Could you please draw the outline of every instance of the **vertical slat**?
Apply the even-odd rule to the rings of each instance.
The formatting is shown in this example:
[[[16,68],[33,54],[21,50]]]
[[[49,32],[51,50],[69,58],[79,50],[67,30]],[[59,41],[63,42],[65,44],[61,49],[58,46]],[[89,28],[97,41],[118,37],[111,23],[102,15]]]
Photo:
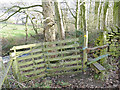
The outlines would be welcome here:
[[[31,53],[31,59],[32,57],[33,67],[34,71],[36,71],[35,62],[33,57],[32,56],[33,56],[33,52],[32,52]],[[32,48],[31,46],[30,49],[32,51]],[[34,74],[34,73],[33,72],[33,74]],[[36,74],[37,73],[35,73],[35,74]]]
[[[79,59],[77,57],[76,59],[77,65],[78,67],[78,63]],[[77,50],[77,47],[75,47],[75,50]],[[77,55],[78,55],[77,51],[76,54]],[[76,42],[75,41],[75,43],[76,43]],[[79,71],[79,68],[78,69]]]
[[[61,49],[61,57],[65,56],[64,55],[62,52],[63,52],[63,49]],[[62,64],[64,68],[65,67],[64,63],[65,61],[66,60],[62,60]],[[64,43],[59,45],[62,45],[60,46],[64,45]],[[62,72],[65,73],[65,70]]]

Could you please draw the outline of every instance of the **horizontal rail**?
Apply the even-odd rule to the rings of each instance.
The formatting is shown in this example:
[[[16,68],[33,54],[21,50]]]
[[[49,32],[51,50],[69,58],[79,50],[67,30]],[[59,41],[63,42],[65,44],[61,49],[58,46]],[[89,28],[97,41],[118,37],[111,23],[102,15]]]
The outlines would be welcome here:
[[[18,66],[21,67],[27,65],[33,64],[33,63],[32,59],[31,61],[29,61],[22,63],[18,63]]]
[[[65,43],[70,42],[79,41],[79,38],[71,38],[73,39],[68,39],[60,41],[48,42],[44,42],[33,44],[23,45],[19,46],[15,46],[9,50],[14,50],[14,49],[18,50],[19,49],[23,49],[27,48],[40,46],[43,45],[47,45],[54,44]]]
[[[20,68],[20,71],[24,71],[34,69],[33,67],[37,68],[45,66],[45,63],[41,64],[40,64],[33,66],[27,66],[29,67]]]
[[[39,57],[43,55],[43,53],[39,53],[41,54],[30,55],[22,57],[20,57],[16,59],[17,61],[22,60],[33,58]]]
[[[35,63],[39,63],[44,61],[44,59],[38,59],[40,60],[36,60],[32,61],[33,60],[29,61],[19,62],[19,66],[21,67],[22,66],[29,65]]]
[[[87,52],[91,51],[92,50],[98,50],[108,47],[110,45],[102,45],[104,46],[100,46],[92,48],[87,48]]]
[[[56,44],[65,43],[72,42],[79,41],[79,38],[72,38],[70,39],[66,39],[61,41],[60,39],[60,41],[48,42],[44,42],[44,45]]]
[[[40,78],[46,76],[46,73],[42,73],[42,74],[30,77],[24,77],[22,78],[22,82],[23,82],[35,79]]]
[[[63,66],[67,65],[71,65],[74,64],[81,63],[81,60],[77,61],[78,60],[74,61],[71,61],[73,62],[69,61],[61,63],[58,64],[60,65],[56,64],[50,64],[48,65],[52,68],[53,67],[65,65]]]
[[[46,68],[42,68],[44,69],[40,69],[33,71],[35,70],[31,71],[22,73],[22,77],[23,76],[29,75],[38,74],[46,70]]]
[[[62,46],[50,47],[45,48],[44,51],[52,50],[59,49],[71,48],[78,47],[80,45],[78,44],[74,44],[72,45],[68,45]]]
[[[103,55],[91,60],[92,61],[90,62],[88,62],[87,65],[91,64],[98,61],[99,60],[108,56],[110,54],[105,54],[107,55]],[[90,61],[90,59],[88,59],[89,61]]]
[[[43,45],[43,43],[38,43],[34,44],[30,44],[26,45],[15,46],[9,50],[13,50],[16,49],[16,50],[28,48],[35,47]]]
[[[54,55],[63,54],[71,53],[76,52],[80,52],[80,50],[68,50],[64,51],[60,51],[58,52],[59,51],[54,52],[50,52],[43,54],[46,56]]]
[[[46,59],[46,61],[50,61],[61,60],[69,59],[78,58],[81,56],[79,55],[72,55],[74,56],[70,56],[60,57],[48,59]]]
[[[31,53],[41,52],[42,50],[42,48],[38,48],[40,49],[35,49],[23,51],[18,51],[17,50],[16,55],[24,54]],[[13,53],[14,53],[14,52],[13,51]]]

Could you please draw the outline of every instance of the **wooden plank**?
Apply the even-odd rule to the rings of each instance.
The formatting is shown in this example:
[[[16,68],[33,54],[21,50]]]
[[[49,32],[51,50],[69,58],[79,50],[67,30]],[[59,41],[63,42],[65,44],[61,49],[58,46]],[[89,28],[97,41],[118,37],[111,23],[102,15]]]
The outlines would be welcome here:
[[[100,71],[104,71],[105,69],[102,65],[97,62],[95,62],[91,64],[96,68],[96,69]],[[88,59],[89,62],[90,60],[90,62],[94,60],[90,59]]]
[[[33,69],[33,66],[29,66],[29,67],[20,68],[19,70],[22,71],[30,70]]]
[[[2,74],[0,74],[1,75],[0,80],[0,90],[1,90],[3,83],[4,85],[5,80],[7,77],[9,71],[13,63],[13,62],[12,58],[8,63],[5,71],[2,72],[1,70]]]
[[[22,82],[27,82],[25,81],[33,80],[38,78],[42,78],[42,77],[46,76],[46,73],[44,73],[42,74],[30,77],[23,77]]]
[[[44,42],[44,45],[57,44],[63,43],[74,42],[79,41],[79,38],[70,38],[72,39],[67,39],[58,41],[50,42]]]
[[[71,56],[67,56],[54,58],[48,59],[45,60],[48,61],[48,60],[51,61],[61,60],[70,59],[79,58],[81,56],[79,55],[73,55]]]
[[[102,45],[104,46],[100,46],[91,48],[87,48],[88,51],[93,50],[98,50],[108,47],[110,45]]]
[[[43,55],[43,53],[39,53],[41,54],[30,55],[22,57],[17,58],[17,61],[22,60],[28,59],[35,58],[39,57]]]
[[[15,47],[17,49],[15,50],[21,49],[30,48],[31,47],[35,47],[43,45],[55,44],[64,43],[78,41],[80,39],[78,38],[71,38],[73,39],[68,39],[60,41],[49,42],[45,42],[41,43],[31,44],[25,45],[15,46],[9,50],[14,50]]]
[[[74,44],[70,45],[60,46],[52,47],[48,47],[43,50],[45,51],[51,50],[60,49],[71,48],[78,47],[80,45],[78,44]]]
[[[23,54],[34,53],[43,51],[42,50],[42,48],[38,48],[40,49],[35,49],[23,51],[18,51],[17,50],[16,55],[20,55],[19,56]],[[14,52],[13,51],[13,53],[14,53]]]
[[[46,64],[47,63],[44,63],[40,64],[34,66],[37,68],[44,67]]]
[[[64,65],[69,65],[80,63],[81,63],[81,59],[80,61],[68,61],[66,62],[55,64],[50,64],[51,67],[54,67],[63,65],[63,64],[64,63]]]
[[[44,61],[44,59],[38,59],[40,60],[35,60],[35,63],[39,63]]]
[[[36,44],[31,44],[25,45],[15,46],[9,50],[14,50],[14,47],[17,51],[19,49],[23,49],[27,48],[40,46],[44,44],[42,43],[34,43]]]
[[[34,74],[38,74],[45,71],[47,69],[45,68],[41,69],[39,69],[35,71],[34,70],[32,71],[22,73],[22,76],[30,75]]]
[[[20,71],[23,71],[33,69],[34,66],[27,66],[29,67],[20,68]],[[41,64],[35,65],[36,68],[41,67],[42,67],[46,64],[45,63]]]
[[[45,71],[49,72],[52,72],[64,70],[67,71],[68,70],[81,68],[82,66],[83,65],[79,66],[75,66],[65,67],[58,68],[48,69]]]
[[[91,60],[89,58],[88,60],[92,62],[88,62],[87,65],[88,65],[97,61],[108,56],[110,54],[105,54],[107,55],[103,55]]]
[[[63,52],[59,51],[54,52],[50,53],[52,52],[44,53],[45,56],[53,55],[57,55],[62,53],[63,54],[76,52],[80,52],[80,50],[67,50],[65,51],[61,51]]]
[[[33,61],[29,61],[25,62],[21,63],[20,61],[19,66],[19,67],[27,65],[33,64]]]

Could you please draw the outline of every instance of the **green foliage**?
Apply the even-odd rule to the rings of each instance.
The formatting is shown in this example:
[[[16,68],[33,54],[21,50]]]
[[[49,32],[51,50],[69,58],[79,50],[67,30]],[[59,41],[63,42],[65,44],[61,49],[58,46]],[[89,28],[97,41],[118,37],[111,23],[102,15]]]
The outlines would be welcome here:
[[[100,78],[99,77],[99,74],[95,74],[94,77],[96,79]]]

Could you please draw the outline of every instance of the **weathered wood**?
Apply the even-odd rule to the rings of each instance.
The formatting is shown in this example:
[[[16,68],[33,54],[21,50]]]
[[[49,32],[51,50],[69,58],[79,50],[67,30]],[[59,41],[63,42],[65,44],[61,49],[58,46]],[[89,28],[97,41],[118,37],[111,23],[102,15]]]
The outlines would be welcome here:
[[[83,55],[83,68],[87,67],[86,66],[85,64],[87,61],[87,54],[88,42],[88,31],[85,31],[84,38],[84,42]]]
[[[46,59],[47,62],[47,60],[52,61],[61,60],[70,59],[79,58],[81,56],[79,55],[73,55],[71,56],[59,57],[56,58]]]
[[[18,51],[16,52],[16,56],[18,56],[19,54],[19,56],[23,54],[24,53],[25,54],[32,53],[41,52],[42,50],[42,46],[41,48],[35,49],[34,48],[31,50],[22,51]],[[14,53],[14,52],[13,51],[13,53]],[[11,52],[11,54],[12,54],[12,53]]]
[[[33,64],[32,60],[27,62],[21,63],[19,63],[19,67],[27,65]]]
[[[101,72],[107,70],[100,64],[98,62],[94,62],[94,63],[91,64],[98,70],[97,73],[98,71]],[[94,61],[92,59],[88,59],[89,62]]]
[[[35,62],[36,64],[41,62],[45,61],[44,58],[43,59],[35,60]]]
[[[37,67],[35,68],[44,67],[45,65],[45,63],[41,63],[43,64],[33,65],[29,66],[22,68],[20,68],[20,71],[28,70],[33,69],[33,66]],[[28,64],[20,64],[20,67],[26,65],[33,64],[32,60],[30,64],[28,61]]]
[[[72,39],[67,39],[58,41],[50,42],[44,42],[44,45],[55,44],[66,43],[70,42],[74,42],[79,41],[79,38],[70,38]]]
[[[20,73],[19,70],[19,65],[17,60],[15,59],[17,59],[16,54],[16,48],[14,46],[14,51],[15,55],[13,59],[13,63],[12,68],[13,74],[18,81],[22,80],[21,79]]]
[[[39,57],[43,55],[43,53],[39,53],[41,54],[30,55],[22,57],[17,58],[17,61],[22,60],[33,58],[35,58]]]
[[[77,61],[70,61],[64,62],[63,61],[65,67],[65,65],[70,65],[74,64],[81,63],[81,60]],[[50,64],[51,67],[62,66],[63,64],[61,63],[57,64]]]
[[[11,58],[10,63],[9,61],[6,69],[3,74],[2,76],[1,74],[0,83],[0,90],[2,87],[3,83],[4,83],[8,73],[13,63],[13,60]]]
[[[42,73],[42,74],[36,76],[28,77],[24,77],[22,78],[22,82],[23,82],[35,79],[44,77],[45,75],[46,77],[46,73]]]
[[[30,44],[26,45],[15,46],[9,50],[14,50],[15,47],[17,51],[19,49],[24,49],[32,47],[35,47],[43,45],[43,43],[38,43],[34,44]]]
[[[92,61],[90,62],[88,62],[87,65],[92,64],[103,58],[107,57],[109,54],[105,54],[107,55],[103,55],[91,60]],[[88,59],[89,61],[90,61],[90,59]]]
[[[71,45],[60,46],[52,47],[48,47],[43,50],[45,51],[58,49],[62,49],[69,48],[78,47],[80,45],[78,44],[73,44]]]
[[[63,53],[61,54],[64,54],[76,52],[80,52],[80,50],[65,50],[65,51],[58,51],[54,52],[50,53],[52,52],[44,53],[45,56],[53,55],[57,55],[62,53],[61,52]]]
[[[87,48],[87,52],[89,53],[89,51],[94,50],[98,50],[108,47],[110,45],[102,45],[104,46],[100,46],[91,48]]]
[[[38,74],[45,71],[47,69],[45,68],[41,69],[39,69],[35,71],[34,70],[32,71],[22,73],[21,77],[22,76],[30,75],[37,74]]]
[[[17,68],[21,76],[20,76],[23,81],[29,80],[34,78],[38,78],[44,76],[46,76],[49,71],[49,74],[55,73],[55,70],[62,70],[65,74],[67,70],[75,69],[80,70],[78,69],[82,67],[82,65],[80,65],[81,61],[82,60],[77,59],[76,61],[64,61],[67,59],[72,59],[81,58],[79,57],[81,56],[76,53],[81,51],[76,48],[80,46],[79,43],[74,43],[75,42],[79,41],[79,38],[75,38],[73,39],[69,39],[63,40],[59,42],[60,41],[49,42],[45,42],[41,44],[30,44],[30,47],[29,45],[17,46],[16,46],[10,50],[16,49],[14,50],[18,50],[18,51],[11,52],[14,54],[12,58],[16,60],[15,61],[20,65],[17,65],[18,68]],[[50,44],[58,44],[56,45],[60,44],[60,46],[53,47],[49,47]],[[53,64],[49,63],[52,61],[58,61],[56,60],[61,60],[60,62]],[[25,49],[28,48],[31,50],[19,51],[21,49]],[[55,52],[49,52],[49,50],[53,50],[57,49]],[[59,55],[59,57],[50,57],[53,55]],[[73,64],[77,64],[73,66],[69,66],[69,67],[66,65],[71,65]],[[66,49],[63,51],[59,52],[57,50],[64,50],[62,49]],[[21,56],[25,54],[29,54],[27,56],[23,56],[23,57]],[[66,56],[62,54],[70,54],[69,56]],[[70,56],[71,54],[72,53],[77,54],[75,55]],[[25,76],[28,75],[34,75],[30,77]],[[69,48],[71,48],[71,50],[67,50]],[[59,68],[59,66],[62,66],[62,68]],[[58,67],[55,69],[54,71],[54,67]],[[51,69],[46,69],[49,67]],[[37,68],[41,68],[42,69],[37,69]],[[14,68],[15,72],[17,71]],[[40,59],[37,59],[38,58],[40,57]],[[71,44],[69,44],[70,41]],[[38,51],[39,53],[39,54],[37,53]],[[36,57],[37,60],[35,60]],[[65,43],[66,45],[63,44]],[[45,58],[48,57],[50,58]],[[73,43],[71,43],[72,41]],[[47,46],[48,44],[48,48]],[[74,49],[75,47],[75,51]],[[68,46],[67,44],[68,43]],[[38,64],[39,63],[41,64]],[[15,64],[14,65],[15,67]],[[38,75],[39,74],[41,75]]]

